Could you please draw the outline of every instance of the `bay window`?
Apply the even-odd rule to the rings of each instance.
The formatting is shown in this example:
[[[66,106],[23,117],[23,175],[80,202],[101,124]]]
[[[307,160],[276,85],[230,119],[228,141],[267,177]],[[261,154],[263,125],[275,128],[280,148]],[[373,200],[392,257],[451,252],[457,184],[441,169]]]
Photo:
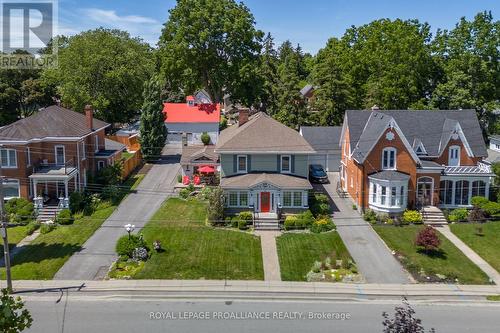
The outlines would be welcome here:
[[[386,212],[401,212],[406,208],[407,200],[407,195],[408,181],[406,180],[391,181],[376,179],[369,177],[369,193],[368,200],[370,209]]]

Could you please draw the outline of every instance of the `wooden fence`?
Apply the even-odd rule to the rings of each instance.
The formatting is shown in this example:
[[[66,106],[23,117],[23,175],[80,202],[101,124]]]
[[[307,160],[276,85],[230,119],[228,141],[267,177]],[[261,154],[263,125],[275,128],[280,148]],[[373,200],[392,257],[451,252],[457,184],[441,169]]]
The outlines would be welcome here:
[[[138,137],[138,135],[128,136],[123,136],[109,135],[108,138],[115,141],[119,142],[125,145],[126,146],[128,151],[139,151],[140,149],[140,145]]]
[[[141,150],[137,150],[131,157],[124,161],[123,165],[122,174],[122,178],[125,179],[140,165],[142,164],[142,155],[140,151]]]

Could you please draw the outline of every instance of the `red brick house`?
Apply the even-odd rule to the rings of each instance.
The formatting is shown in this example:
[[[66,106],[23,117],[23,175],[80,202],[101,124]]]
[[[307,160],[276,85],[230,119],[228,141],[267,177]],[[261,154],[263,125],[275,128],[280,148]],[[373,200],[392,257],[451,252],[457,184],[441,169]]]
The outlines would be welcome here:
[[[67,207],[69,195],[73,191],[82,189],[87,186],[87,177],[101,167],[110,163],[109,159],[115,158],[116,154],[110,152],[105,146],[105,130],[110,124],[94,118],[92,108],[88,105],[83,114],[55,105],[46,108],[29,117],[22,119],[4,127],[0,128],[0,154],[4,179],[4,191],[6,200],[15,197],[23,197],[27,199],[33,199],[37,208],[41,208],[45,205],[58,205],[62,207]]]
[[[412,111],[348,110],[345,115],[340,142],[341,152],[340,185],[352,198],[361,210],[370,209],[394,214],[403,212],[406,208],[418,208],[428,206],[436,206],[441,208],[470,207],[472,196],[483,196],[488,197],[490,184],[494,175],[488,165],[482,162],[487,153],[478,119],[474,110],[440,111]]]

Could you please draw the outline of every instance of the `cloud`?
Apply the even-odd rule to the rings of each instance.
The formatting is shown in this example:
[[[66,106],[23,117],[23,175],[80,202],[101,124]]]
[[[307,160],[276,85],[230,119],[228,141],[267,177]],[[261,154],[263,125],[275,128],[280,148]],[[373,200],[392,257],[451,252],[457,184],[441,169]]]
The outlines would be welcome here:
[[[108,24],[124,25],[129,24],[158,24],[158,21],[154,19],[148,17],[135,15],[130,15],[120,16],[113,10],[104,10],[96,8],[89,8],[83,10],[86,15],[91,19],[97,22]]]

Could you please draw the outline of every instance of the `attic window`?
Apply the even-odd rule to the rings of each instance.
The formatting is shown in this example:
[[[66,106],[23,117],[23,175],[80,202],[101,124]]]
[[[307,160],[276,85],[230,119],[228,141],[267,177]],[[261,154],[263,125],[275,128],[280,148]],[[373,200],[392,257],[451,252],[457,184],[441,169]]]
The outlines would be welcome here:
[[[187,102],[189,107],[193,107],[194,105],[194,100],[188,100],[188,102]]]

